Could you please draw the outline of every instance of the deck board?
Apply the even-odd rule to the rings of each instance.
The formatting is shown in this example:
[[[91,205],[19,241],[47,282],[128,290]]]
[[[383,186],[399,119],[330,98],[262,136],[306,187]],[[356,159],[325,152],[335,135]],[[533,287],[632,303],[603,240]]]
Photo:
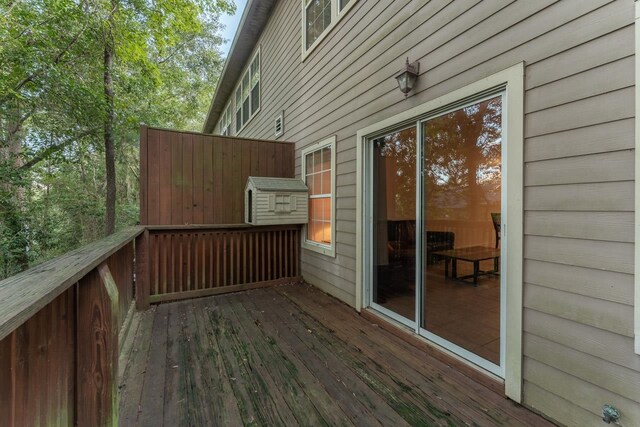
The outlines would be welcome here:
[[[289,285],[160,305],[137,317],[141,323],[134,329],[136,336],[121,378],[120,426],[237,425],[339,425],[350,426],[401,425],[450,426],[467,425],[486,426],[551,425],[545,420],[459,372],[422,349],[412,345],[358,315],[349,307],[308,285]]]

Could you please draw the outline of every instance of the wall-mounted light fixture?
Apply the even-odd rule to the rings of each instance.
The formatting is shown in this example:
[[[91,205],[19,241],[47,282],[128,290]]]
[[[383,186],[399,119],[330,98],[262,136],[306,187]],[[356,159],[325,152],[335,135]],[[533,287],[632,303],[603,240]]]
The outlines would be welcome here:
[[[407,98],[407,95],[414,87],[419,74],[419,65],[420,65],[418,61],[410,64],[407,56],[405,67],[403,70],[396,78],[399,88],[405,95]]]

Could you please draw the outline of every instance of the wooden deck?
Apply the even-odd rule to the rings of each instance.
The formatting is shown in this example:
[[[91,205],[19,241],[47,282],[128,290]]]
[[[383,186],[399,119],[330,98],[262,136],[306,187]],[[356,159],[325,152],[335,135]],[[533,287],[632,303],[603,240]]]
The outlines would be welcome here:
[[[422,349],[414,346],[370,322],[345,305],[308,285],[290,285],[160,305],[138,315],[120,360],[120,424],[158,426],[203,425],[323,425],[400,426],[404,425],[543,426],[551,424],[528,410],[506,399],[487,386],[473,380]]]

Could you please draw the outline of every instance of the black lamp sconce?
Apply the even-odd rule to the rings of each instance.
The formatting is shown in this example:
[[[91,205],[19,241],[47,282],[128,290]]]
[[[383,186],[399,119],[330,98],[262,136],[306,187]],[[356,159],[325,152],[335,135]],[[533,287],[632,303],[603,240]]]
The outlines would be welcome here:
[[[410,64],[407,56],[405,67],[403,70],[396,78],[400,91],[405,94],[405,98],[407,97],[409,92],[415,87],[415,83],[419,75],[419,67],[420,65],[418,61]]]

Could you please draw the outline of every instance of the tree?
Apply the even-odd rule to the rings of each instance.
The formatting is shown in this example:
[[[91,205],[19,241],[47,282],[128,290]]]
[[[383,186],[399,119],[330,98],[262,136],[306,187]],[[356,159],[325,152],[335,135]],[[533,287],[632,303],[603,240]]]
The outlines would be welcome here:
[[[32,262],[78,245],[99,236],[98,228],[111,232],[116,228],[137,221],[137,135],[140,122],[166,127],[197,129],[202,121],[222,65],[218,19],[219,14],[233,11],[233,5],[225,0],[163,0],[151,2],[146,0],[91,0],[46,2],[42,0],[0,0],[0,248],[1,275],[10,274]],[[65,226],[76,231],[70,234],[64,231]]]

